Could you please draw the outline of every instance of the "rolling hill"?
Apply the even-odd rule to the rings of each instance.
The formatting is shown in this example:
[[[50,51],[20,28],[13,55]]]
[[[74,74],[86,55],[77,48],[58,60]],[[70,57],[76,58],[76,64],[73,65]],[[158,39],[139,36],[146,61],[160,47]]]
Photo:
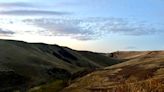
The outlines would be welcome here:
[[[98,70],[86,75],[86,76],[79,78],[73,81],[73,83],[69,86],[67,87],[63,90],[60,92],[164,92],[164,51],[131,51],[129,52],[123,51],[119,52],[117,52],[106,54],[106,56],[124,60],[124,62]]]
[[[101,53],[97,53],[84,51],[79,51],[73,50],[69,48],[56,45],[50,45],[42,43],[28,43],[20,41],[6,40],[0,40],[0,91],[5,91],[3,92],[10,91],[8,92],[15,90],[22,92],[26,91],[31,88],[40,85],[49,83],[53,81],[54,82],[55,81],[56,88],[58,88],[55,90],[59,90],[66,84],[65,81],[69,80],[72,76],[72,75],[76,74],[85,70],[86,71],[93,70],[98,68],[102,68],[115,64],[122,62],[121,60],[110,57],[105,55]],[[58,87],[57,86],[61,85],[62,86]]]
[[[77,51],[69,48],[56,45],[52,45],[41,43],[29,43],[21,41],[5,40],[0,40],[0,92],[61,92],[164,92],[164,51],[119,51],[111,53],[100,53],[85,51]]]

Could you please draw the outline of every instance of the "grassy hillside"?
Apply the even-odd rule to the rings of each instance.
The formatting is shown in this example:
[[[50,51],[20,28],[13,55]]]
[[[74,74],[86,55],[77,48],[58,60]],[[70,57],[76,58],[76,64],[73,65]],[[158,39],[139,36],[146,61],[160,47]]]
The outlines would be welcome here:
[[[126,60],[125,62],[111,66],[104,68],[106,69],[101,69],[91,73],[81,78],[76,79],[71,85],[65,88],[62,92],[164,92],[164,51],[148,51],[144,52],[116,52],[112,55],[108,55],[111,57],[113,57]]]
[[[102,66],[102,67],[116,64],[116,62],[119,63],[123,60],[117,60],[119,59],[111,57],[109,58],[105,58],[108,56],[106,56],[102,53],[98,53],[86,51],[79,51],[80,54],[85,57],[93,61]]]
[[[62,92],[90,92],[101,91],[108,92],[106,91],[113,92],[164,92],[164,51],[149,51],[139,52],[141,51],[123,52],[125,51],[111,53],[105,54],[107,53],[98,53],[86,51],[79,51],[73,50],[69,48],[56,45],[51,45],[40,43],[28,43],[20,41],[0,40],[0,92],[11,92],[15,91],[22,92],[58,92],[62,90]]]
[[[0,40],[0,80],[1,82],[0,87],[0,91],[11,90],[19,90],[23,91],[35,86],[45,84],[52,81],[56,80],[60,80],[61,81],[69,79],[73,74],[80,71],[93,69],[100,68],[114,64],[116,64],[120,62],[119,60],[115,60],[112,58],[105,56],[100,55],[102,54],[93,54],[89,55],[92,57],[89,57],[83,53],[64,47],[63,47],[56,45],[51,45],[40,43],[29,43],[18,41],[4,40]]]
[[[47,83],[48,84],[44,84],[40,86],[35,87],[29,90],[28,92],[58,92],[63,89],[66,85],[65,81],[61,80],[55,80],[55,81]]]

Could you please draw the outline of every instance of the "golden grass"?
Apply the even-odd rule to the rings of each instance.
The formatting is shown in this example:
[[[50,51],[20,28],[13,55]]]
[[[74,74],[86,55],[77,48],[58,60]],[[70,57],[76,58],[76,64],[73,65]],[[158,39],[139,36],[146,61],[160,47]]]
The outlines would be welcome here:
[[[141,81],[133,83],[127,83],[119,85],[107,87],[97,87],[89,88],[87,89],[91,92],[164,92],[164,78],[152,78],[154,79],[150,79],[143,81]]]

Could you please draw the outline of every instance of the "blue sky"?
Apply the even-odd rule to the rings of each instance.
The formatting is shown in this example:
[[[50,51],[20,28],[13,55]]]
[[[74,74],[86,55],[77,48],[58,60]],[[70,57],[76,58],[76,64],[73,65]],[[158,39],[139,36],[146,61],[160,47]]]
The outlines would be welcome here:
[[[7,0],[0,0],[0,39],[8,39],[21,40],[31,42],[42,42],[52,44],[57,44],[70,47],[74,49],[83,50],[89,50],[99,52],[109,52],[121,50],[163,50],[164,48],[164,0],[102,0]]]

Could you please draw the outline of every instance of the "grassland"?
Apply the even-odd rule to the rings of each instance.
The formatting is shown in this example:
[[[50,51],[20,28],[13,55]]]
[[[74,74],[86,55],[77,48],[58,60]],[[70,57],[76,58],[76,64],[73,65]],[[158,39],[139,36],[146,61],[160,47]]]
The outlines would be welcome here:
[[[52,83],[52,81],[59,80],[63,81],[64,80],[69,79],[71,75],[74,75],[75,73],[88,70],[88,71],[99,68],[104,68],[102,67],[108,66],[119,63],[121,61],[117,60],[114,60],[113,62],[113,58],[108,57],[97,53],[97,54],[90,52],[90,57],[94,57],[95,59],[94,60],[90,58],[85,56],[85,53],[81,53],[80,51],[73,50],[69,48],[56,45],[50,45],[42,43],[29,43],[20,41],[4,40],[0,40],[0,74],[1,82],[4,85],[0,85],[0,91],[2,91],[1,89],[8,91],[8,89],[13,90],[17,90],[24,91],[34,87],[37,86],[43,85],[48,83]],[[60,89],[59,86],[56,86],[56,89]],[[12,78],[12,76],[16,76],[18,78]],[[58,84],[62,87],[60,83],[55,84],[57,85]],[[98,61],[93,61],[96,60]],[[7,81],[10,80],[12,81]]]
[[[164,52],[162,51],[156,51],[152,52],[136,52],[139,54],[129,54],[129,52],[122,52],[128,54],[119,56],[117,51],[117,57],[119,57],[121,59],[127,60],[122,63],[107,67],[103,69],[98,70],[87,75],[81,78],[74,80],[76,81],[69,86],[65,88],[62,92],[164,92]]]

